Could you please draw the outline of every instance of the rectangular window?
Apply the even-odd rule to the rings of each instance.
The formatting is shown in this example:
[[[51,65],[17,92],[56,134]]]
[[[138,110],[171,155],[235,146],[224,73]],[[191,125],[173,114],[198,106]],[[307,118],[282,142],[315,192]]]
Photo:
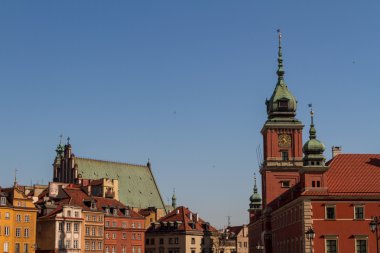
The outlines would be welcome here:
[[[289,159],[289,155],[288,151],[281,151],[281,157],[282,161],[288,161]]]
[[[96,236],[96,228],[94,226],[92,229],[92,236]]]
[[[67,223],[66,226],[66,232],[71,232],[71,223]]]
[[[61,222],[59,222],[58,226],[59,224],[58,229],[58,231],[62,231],[63,229],[63,223]]]
[[[73,248],[76,249],[78,249],[78,240],[74,240],[73,244]]]
[[[116,233],[113,233],[112,235],[112,239],[116,239]]]
[[[21,216],[22,215],[18,214],[16,216],[16,221],[19,222],[21,221]]]
[[[70,248],[70,244],[71,246],[70,241],[71,240],[66,240],[65,248],[67,249]]]
[[[127,228],[127,223],[126,222],[122,222],[122,228]]]
[[[90,250],[90,245],[89,241],[86,241],[85,244],[85,250]]]
[[[15,236],[18,237],[22,236],[21,235],[21,228],[16,228],[15,232]]]
[[[195,238],[191,238],[191,244],[195,244]]]
[[[162,238],[159,239],[159,243],[160,245],[164,244],[164,239]]]
[[[106,221],[105,223],[105,227],[109,227],[109,223],[110,225],[109,221]]]
[[[288,107],[288,101],[284,100],[280,100],[279,102],[278,100],[278,105],[280,110],[283,109],[287,109]]]
[[[367,248],[367,240],[363,239],[357,239],[356,242],[356,251],[354,252],[359,253],[368,253]]]
[[[116,225],[116,222],[112,222],[112,227],[116,227],[117,223]]]
[[[286,180],[285,181],[281,181],[281,187],[284,188],[290,188],[290,181]]]
[[[112,246],[112,253],[115,253],[116,251],[115,246]]]
[[[67,212],[67,217],[71,217],[71,211],[69,209]]]
[[[58,241],[59,249],[61,249],[63,248],[63,241],[61,239]]]
[[[364,207],[362,206],[355,206],[355,219],[364,219]]]
[[[7,212],[5,214],[5,219],[10,219],[10,214],[11,213]]]
[[[339,252],[337,250],[337,240],[335,239],[327,239],[326,242],[326,253],[335,253]]]
[[[9,243],[8,242],[4,242],[3,247],[3,249],[4,253],[8,253],[9,251]]]
[[[102,242],[98,242],[98,250],[102,250]]]
[[[75,211],[74,215],[77,219],[79,216],[79,212],[77,211]]]
[[[74,223],[74,232],[79,232],[79,223]]]
[[[109,246],[106,246],[105,248],[105,252],[108,253],[109,253]]]
[[[24,218],[25,223],[26,222],[30,222],[30,216],[29,215],[25,215]]]
[[[99,236],[103,236],[103,228],[98,228],[98,234]]]
[[[122,239],[126,239],[127,238],[127,234],[125,233],[126,232],[122,233]]]
[[[15,253],[19,253],[20,251],[20,243],[15,243]]]
[[[6,204],[6,197],[1,197],[0,200],[0,205],[5,206]]]
[[[326,219],[335,219],[335,206],[326,206]]]
[[[90,227],[86,226],[85,229],[85,234],[86,236],[90,236]]]
[[[94,250],[96,250],[96,242],[94,241],[92,241],[92,245],[91,249]]]
[[[28,253],[29,252],[28,248],[29,250],[29,244],[28,243],[24,243],[24,253]]]
[[[24,237],[27,238],[29,237],[29,228],[24,228]]]

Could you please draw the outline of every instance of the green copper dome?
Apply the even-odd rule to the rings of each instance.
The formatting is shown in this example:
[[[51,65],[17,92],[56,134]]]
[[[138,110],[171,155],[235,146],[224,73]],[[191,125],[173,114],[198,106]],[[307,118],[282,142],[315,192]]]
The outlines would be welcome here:
[[[267,110],[268,118],[283,117],[293,117],[296,115],[297,103],[296,99],[289,90],[284,80],[284,76],[285,72],[283,68],[282,50],[281,43],[281,34],[279,34],[279,40],[278,63],[278,71],[277,69],[278,80],[274,91],[270,99],[266,101]]]
[[[260,209],[261,207],[262,198],[261,197],[259,193],[258,195],[258,191],[256,183],[256,177],[254,174],[254,184],[253,193],[250,197],[250,208],[256,209]]]
[[[324,165],[325,159],[323,153],[325,150],[325,145],[320,141],[316,138],[316,130],[314,126],[313,119],[314,113],[311,109],[311,123],[309,133],[309,140],[305,143],[303,147],[304,159],[304,165]]]

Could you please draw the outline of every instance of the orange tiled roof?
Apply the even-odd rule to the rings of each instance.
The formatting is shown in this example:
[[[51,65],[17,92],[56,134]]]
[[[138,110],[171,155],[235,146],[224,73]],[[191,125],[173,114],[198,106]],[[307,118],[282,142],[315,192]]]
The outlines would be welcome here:
[[[380,195],[380,154],[339,154],[327,163],[329,167],[328,171],[325,172],[327,179],[329,195]]]
[[[175,209],[169,213],[165,216],[158,220],[158,223],[162,224],[165,222],[180,222],[180,223],[176,229],[176,231],[198,231],[202,232],[205,231],[205,226],[206,222],[198,216],[198,220],[197,218],[197,214],[192,212],[186,207],[180,206]],[[208,231],[214,232],[218,231],[215,228],[210,225],[208,225]],[[154,229],[154,232],[155,231],[159,230],[163,227]],[[194,228],[190,225],[194,223]],[[153,231],[152,227],[148,228],[152,231]]]

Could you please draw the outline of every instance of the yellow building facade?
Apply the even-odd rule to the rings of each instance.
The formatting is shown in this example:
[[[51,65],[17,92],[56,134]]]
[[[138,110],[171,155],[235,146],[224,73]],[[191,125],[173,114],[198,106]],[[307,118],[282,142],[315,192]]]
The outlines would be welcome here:
[[[15,184],[13,188],[0,189],[0,252],[9,253],[34,253],[36,248],[36,230],[37,210],[34,205],[32,198],[25,195],[24,188]]]

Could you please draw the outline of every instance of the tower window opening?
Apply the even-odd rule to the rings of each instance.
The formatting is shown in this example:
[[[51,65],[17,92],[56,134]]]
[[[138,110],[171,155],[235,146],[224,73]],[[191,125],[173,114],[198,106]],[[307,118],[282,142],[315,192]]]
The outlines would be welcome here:
[[[281,100],[283,101],[279,101],[278,104],[280,110],[286,110],[288,107],[288,101],[286,100]]]
[[[289,155],[288,151],[281,151],[281,155],[282,161],[288,161],[289,159]]]
[[[312,187],[315,187],[316,185],[316,181],[312,181]]]
[[[284,188],[290,188],[290,181],[281,181],[281,187]]]
[[[317,184],[318,189],[320,186],[321,188],[321,182],[319,181],[316,182]]]

